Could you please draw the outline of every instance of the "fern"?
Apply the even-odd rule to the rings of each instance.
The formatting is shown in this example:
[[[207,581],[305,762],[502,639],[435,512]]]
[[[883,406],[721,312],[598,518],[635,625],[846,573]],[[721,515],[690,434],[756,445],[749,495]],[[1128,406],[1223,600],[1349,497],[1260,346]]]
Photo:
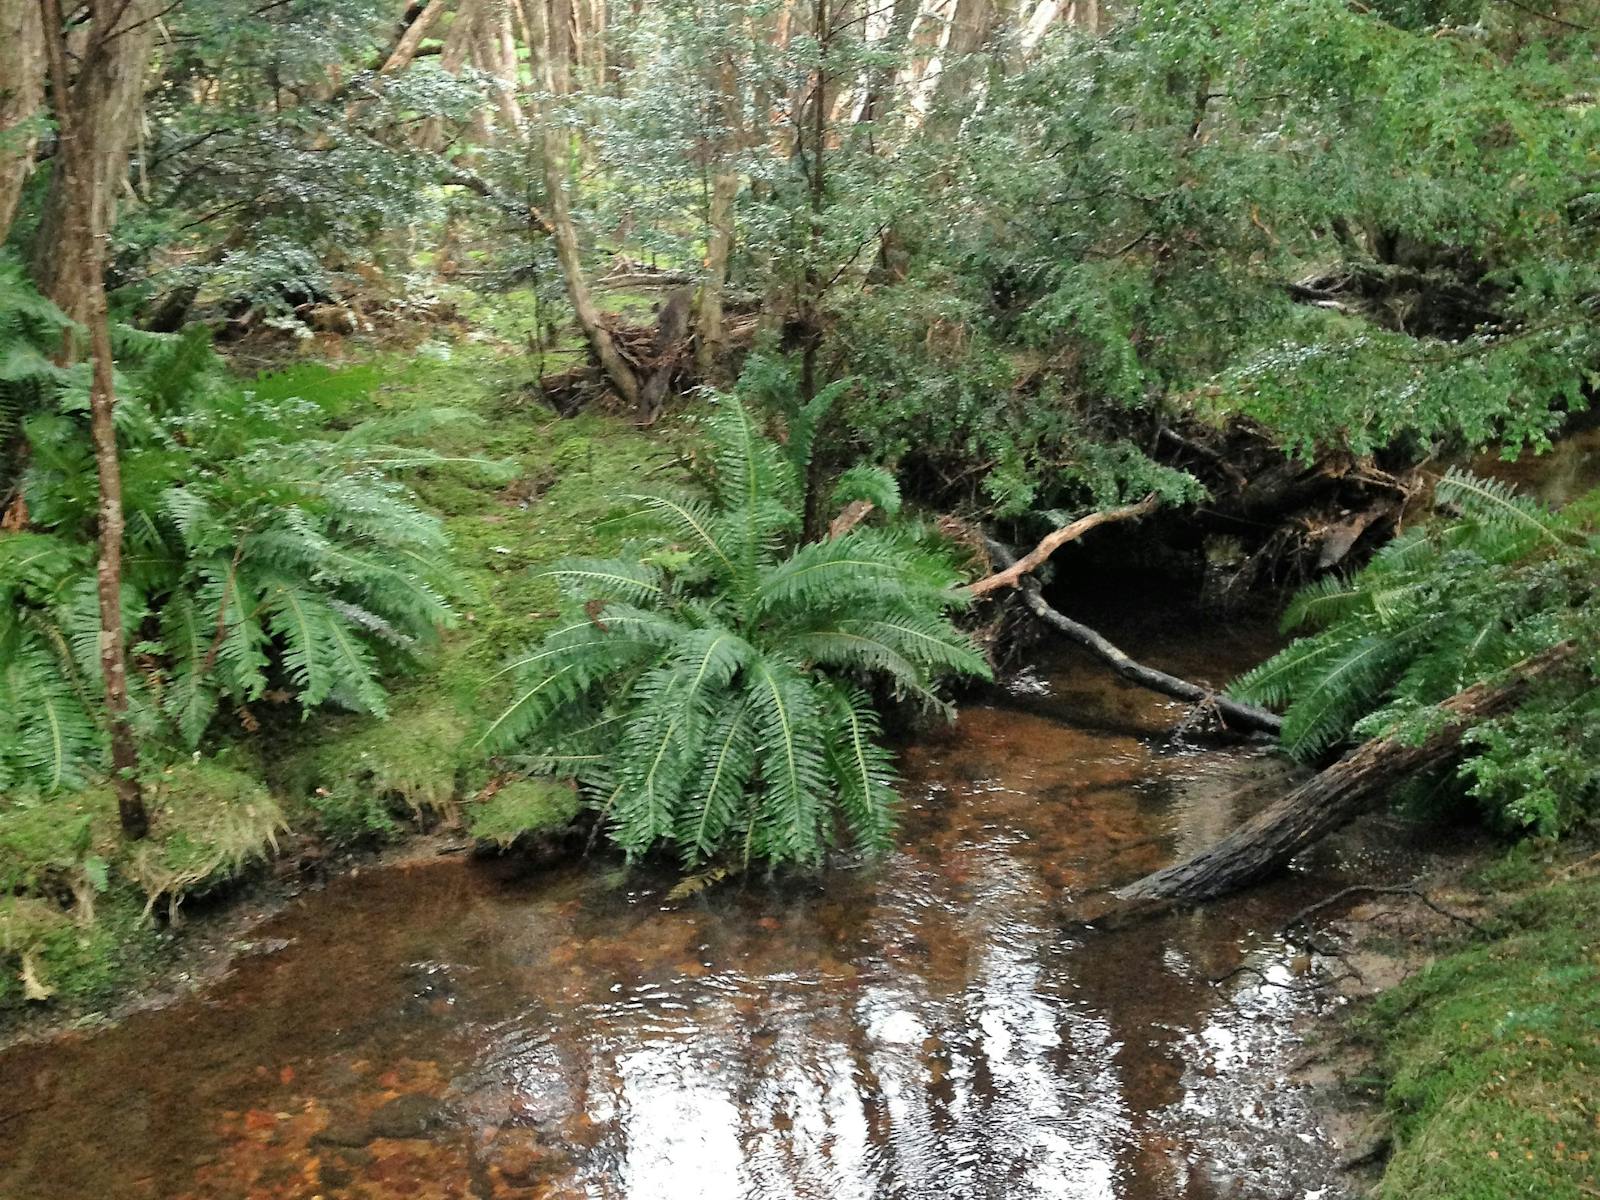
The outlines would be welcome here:
[[[444,531],[377,462],[430,463],[432,455],[388,442],[392,427],[357,425],[328,438],[320,406],[291,397],[267,399],[228,380],[202,329],[175,338],[118,329],[119,431],[124,451],[124,619],[134,665],[129,677],[133,721],[140,736],[186,750],[201,744],[221,707],[259,700],[272,688],[283,690],[308,714],[325,703],[381,715],[387,710],[383,676],[407,663],[454,618],[449,602]],[[29,452],[20,484],[30,522],[28,530],[0,534],[0,646],[0,784],[52,791],[78,787],[102,768],[104,749],[99,732],[98,617],[94,577],[97,490],[86,422],[84,372],[55,370],[44,356],[66,321],[27,289],[8,260],[0,259],[0,415],[17,413]]]
[[[1325,580],[1303,591],[1288,607],[1284,627],[1311,631],[1235,682],[1230,692],[1241,699],[1287,708],[1282,737],[1286,749],[1298,758],[1313,758],[1350,736],[1377,736],[1426,729],[1441,701],[1478,681],[1490,678],[1531,654],[1568,638],[1590,648],[1600,643],[1596,588],[1600,581],[1600,544],[1593,527],[1600,512],[1600,492],[1553,512],[1500,483],[1453,469],[1438,484],[1436,502],[1454,513],[1452,519],[1415,528],[1380,552],[1368,566],[1350,578]],[[1485,748],[1462,768],[1475,793],[1509,822],[1551,832],[1580,808],[1571,797],[1540,787],[1541,801],[1510,792],[1506,780],[1526,781],[1538,774],[1529,763],[1550,764],[1551,747],[1534,745],[1529,731],[1549,728],[1557,702],[1538,695],[1514,716],[1487,728],[1475,742]],[[1559,701],[1563,710],[1592,706],[1592,681]],[[1595,773],[1585,768],[1571,772],[1573,778],[1591,779]]]
[[[544,641],[507,666],[515,685],[510,701],[487,725],[479,743],[492,751],[517,752],[534,773],[575,777],[585,801],[604,815],[613,840],[633,858],[666,846],[693,872],[716,858],[814,866],[844,833],[863,854],[882,853],[893,829],[894,775],[866,689],[875,683],[940,708],[934,684],[941,674],[987,674],[985,662],[945,615],[959,602],[953,571],[940,555],[904,533],[862,527],[830,541],[795,547],[804,461],[787,448],[763,437],[742,403],[721,399],[703,421],[712,447],[706,496],[632,495],[629,519],[674,549],[671,555],[564,562],[549,570],[568,595],[564,621]],[[890,512],[898,495],[884,472],[856,470],[846,488],[875,495]]]

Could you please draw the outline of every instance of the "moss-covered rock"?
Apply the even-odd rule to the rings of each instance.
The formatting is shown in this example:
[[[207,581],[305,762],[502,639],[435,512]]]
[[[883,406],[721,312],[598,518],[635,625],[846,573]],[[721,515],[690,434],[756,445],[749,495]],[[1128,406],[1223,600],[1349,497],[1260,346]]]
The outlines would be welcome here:
[[[576,789],[565,783],[541,779],[524,779],[503,784],[493,795],[471,807],[467,817],[468,830],[481,842],[502,850],[508,849],[524,837],[550,833],[566,828],[576,819],[580,807]]]
[[[206,891],[235,876],[251,860],[264,858],[276,850],[278,834],[287,827],[279,805],[256,778],[211,760],[199,759],[171,767],[147,783],[147,801],[152,813],[152,831],[145,840],[127,845],[118,869],[145,893],[147,915],[163,897],[174,916],[184,896]]]

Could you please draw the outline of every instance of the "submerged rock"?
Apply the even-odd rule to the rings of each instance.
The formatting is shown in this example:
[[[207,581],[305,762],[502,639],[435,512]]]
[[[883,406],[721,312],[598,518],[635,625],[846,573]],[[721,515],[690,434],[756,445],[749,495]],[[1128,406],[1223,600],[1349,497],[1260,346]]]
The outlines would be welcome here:
[[[422,1093],[409,1093],[389,1101],[365,1117],[354,1114],[335,1116],[328,1126],[313,1136],[313,1144],[340,1147],[360,1147],[379,1139],[407,1140],[427,1138],[448,1122],[448,1107],[440,1100]]]

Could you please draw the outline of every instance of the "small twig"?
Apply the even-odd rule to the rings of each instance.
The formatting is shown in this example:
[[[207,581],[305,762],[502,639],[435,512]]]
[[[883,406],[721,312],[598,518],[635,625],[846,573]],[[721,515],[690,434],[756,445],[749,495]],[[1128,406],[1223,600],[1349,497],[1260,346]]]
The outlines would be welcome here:
[[[1464,925],[1481,935],[1487,936],[1488,930],[1468,917],[1445,908],[1428,897],[1416,884],[1385,886],[1375,885],[1354,885],[1344,888],[1301,910],[1284,923],[1281,929],[1286,932],[1305,923],[1316,913],[1354,895],[1404,895],[1412,897],[1439,915]]]

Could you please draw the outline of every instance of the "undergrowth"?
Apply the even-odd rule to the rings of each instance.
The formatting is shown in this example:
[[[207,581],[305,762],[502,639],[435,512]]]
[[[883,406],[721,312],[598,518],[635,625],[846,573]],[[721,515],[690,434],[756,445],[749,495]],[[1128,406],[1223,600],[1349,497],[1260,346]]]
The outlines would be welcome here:
[[[1600,873],[1531,889],[1510,905],[1498,937],[1442,958],[1374,1001],[1365,1030],[1375,1040],[1395,1128],[1395,1149],[1376,1194],[1383,1200],[1505,1200],[1516,1196],[1548,1200],[1580,1200],[1600,1194],[1600,934]]]
[[[508,651],[549,625],[558,606],[558,589],[536,569],[575,553],[615,553],[623,535],[592,528],[613,509],[616,492],[643,479],[676,479],[680,440],[670,421],[646,433],[602,411],[560,420],[532,393],[530,360],[492,345],[466,343],[409,354],[383,352],[349,365],[297,362],[249,381],[251,393],[268,406],[303,400],[325,412],[330,434],[369,423],[406,430],[424,465],[408,467],[407,480],[423,510],[439,521],[453,550],[448,569],[458,620],[421,656],[414,673],[385,679],[388,717],[325,711],[306,721],[290,705],[259,704],[215,730],[210,753],[224,752],[223,760],[180,758],[172,768],[148,770],[154,836],[129,848],[117,837],[114,801],[98,787],[26,801],[0,798],[0,1014],[47,995],[76,1004],[98,1004],[113,998],[158,958],[163,922],[179,912],[183,899],[245,875],[285,831],[312,834],[339,847],[380,843],[420,824],[458,821],[490,843],[571,823],[576,808],[541,789],[494,780],[467,736],[498,694],[492,677]],[[420,419],[443,408],[471,418],[441,422]]]

